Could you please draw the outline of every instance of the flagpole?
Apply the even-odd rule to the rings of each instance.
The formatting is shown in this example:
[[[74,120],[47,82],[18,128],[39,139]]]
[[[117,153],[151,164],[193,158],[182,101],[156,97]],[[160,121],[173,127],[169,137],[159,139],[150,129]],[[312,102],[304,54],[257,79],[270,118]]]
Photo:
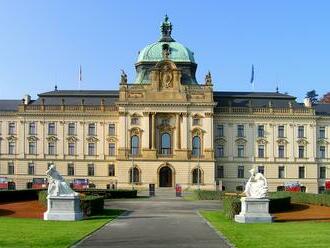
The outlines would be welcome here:
[[[82,68],[80,64],[79,69],[79,76],[78,80],[79,92],[81,90],[81,86],[82,76]]]
[[[251,77],[250,82],[253,93],[255,90],[255,86],[254,82],[255,76],[254,66],[252,63]]]

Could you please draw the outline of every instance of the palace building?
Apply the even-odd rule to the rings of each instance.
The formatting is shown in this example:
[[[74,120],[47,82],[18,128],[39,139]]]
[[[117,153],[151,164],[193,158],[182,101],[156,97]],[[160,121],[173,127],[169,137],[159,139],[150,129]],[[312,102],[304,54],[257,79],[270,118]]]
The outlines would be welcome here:
[[[50,164],[54,163],[58,171],[70,182],[76,179],[87,179],[98,188],[114,187],[121,188],[147,188],[150,182],[158,187],[174,187],[179,183],[183,188],[222,189],[230,191],[242,189],[248,178],[250,169],[254,168],[263,173],[268,180],[270,190],[275,191],[287,184],[297,182],[307,192],[317,193],[324,190],[327,180],[330,180],[330,105],[313,105],[307,100],[303,103],[298,103],[295,97],[277,92],[233,92],[213,91],[212,75],[208,72],[203,82],[198,82],[195,76],[197,66],[193,52],[172,38],[172,25],[166,16],[161,26],[161,36],[159,40],[147,46],[140,51],[135,65],[137,77],[129,83],[126,74],[122,72],[118,90],[58,90],[42,93],[34,100],[27,96],[22,100],[0,100],[0,176],[8,178],[13,181],[18,189],[26,188],[33,178],[45,178],[45,172]]]

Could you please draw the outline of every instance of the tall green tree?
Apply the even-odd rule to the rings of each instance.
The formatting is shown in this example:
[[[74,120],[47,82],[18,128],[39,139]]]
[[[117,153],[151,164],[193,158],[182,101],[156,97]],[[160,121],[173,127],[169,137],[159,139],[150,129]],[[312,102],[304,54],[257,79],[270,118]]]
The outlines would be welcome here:
[[[309,98],[312,104],[316,104],[318,101],[318,95],[314,89],[312,90],[307,92],[306,94],[306,98]]]

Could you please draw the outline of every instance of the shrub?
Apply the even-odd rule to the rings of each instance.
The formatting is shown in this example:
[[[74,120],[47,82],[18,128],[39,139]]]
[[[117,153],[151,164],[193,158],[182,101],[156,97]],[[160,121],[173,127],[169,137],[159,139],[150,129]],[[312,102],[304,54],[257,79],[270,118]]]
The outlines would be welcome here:
[[[126,198],[136,198],[137,196],[137,190],[118,190],[100,189],[87,189],[85,190],[75,190],[75,191],[85,195],[97,195],[102,196],[106,199]]]
[[[41,190],[43,191],[39,191],[38,194],[38,198],[39,204],[40,202],[43,206],[47,207],[47,198],[48,194],[46,190]]]
[[[19,201],[34,200],[38,200],[38,192],[42,191],[40,190],[42,189],[26,189],[22,190],[1,190],[0,193],[0,202],[14,202]]]
[[[240,198],[238,195],[232,194],[234,195],[225,195],[223,199],[224,199],[223,206],[225,217],[228,219],[234,219],[234,216],[239,213],[241,209],[241,205]]]
[[[330,207],[330,195],[326,194],[315,194],[300,192],[273,192],[275,193],[270,193],[270,196],[273,197],[291,197],[291,201],[295,203],[308,204],[317,205],[326,206]]]
[[[194,199],[201,200],[219,200],[223,199],[224,193],[223,191],[219,191],[203,190],[194,190],[193,193]]]
[[[97,196],[87,195],[85,196],[81,196],[80,201],[80,206],[82,211],[85,216],[88,216],[100,214],[103,212],[104,208],[104,197],[100,196]]]
[[[282,197],[276,196],[278,197],[274,197],[270,198],[269,207],[269,212],[272,213],[280,212],[288,210],[291,208],[291,198],[290,196],[286,196]]]

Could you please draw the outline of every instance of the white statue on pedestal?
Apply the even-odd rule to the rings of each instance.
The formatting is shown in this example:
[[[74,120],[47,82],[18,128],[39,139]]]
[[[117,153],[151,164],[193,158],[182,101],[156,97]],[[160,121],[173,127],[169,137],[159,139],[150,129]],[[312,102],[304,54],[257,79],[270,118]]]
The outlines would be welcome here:
[[[52,164],[46,172],[47,176],[49,177],[48,194],[50,196],[76,196],[79,194],[72,190],[64,180],[64,179],[57,171],[55,165]]]
[[[254,168],[249,171],[251,174],[251,175],[245,187],[245,191],[244,192],[247,197],[252,198],[265,198],[268,190],[267,180],[266,179],[263,175],[262,173],[256,173]]]

